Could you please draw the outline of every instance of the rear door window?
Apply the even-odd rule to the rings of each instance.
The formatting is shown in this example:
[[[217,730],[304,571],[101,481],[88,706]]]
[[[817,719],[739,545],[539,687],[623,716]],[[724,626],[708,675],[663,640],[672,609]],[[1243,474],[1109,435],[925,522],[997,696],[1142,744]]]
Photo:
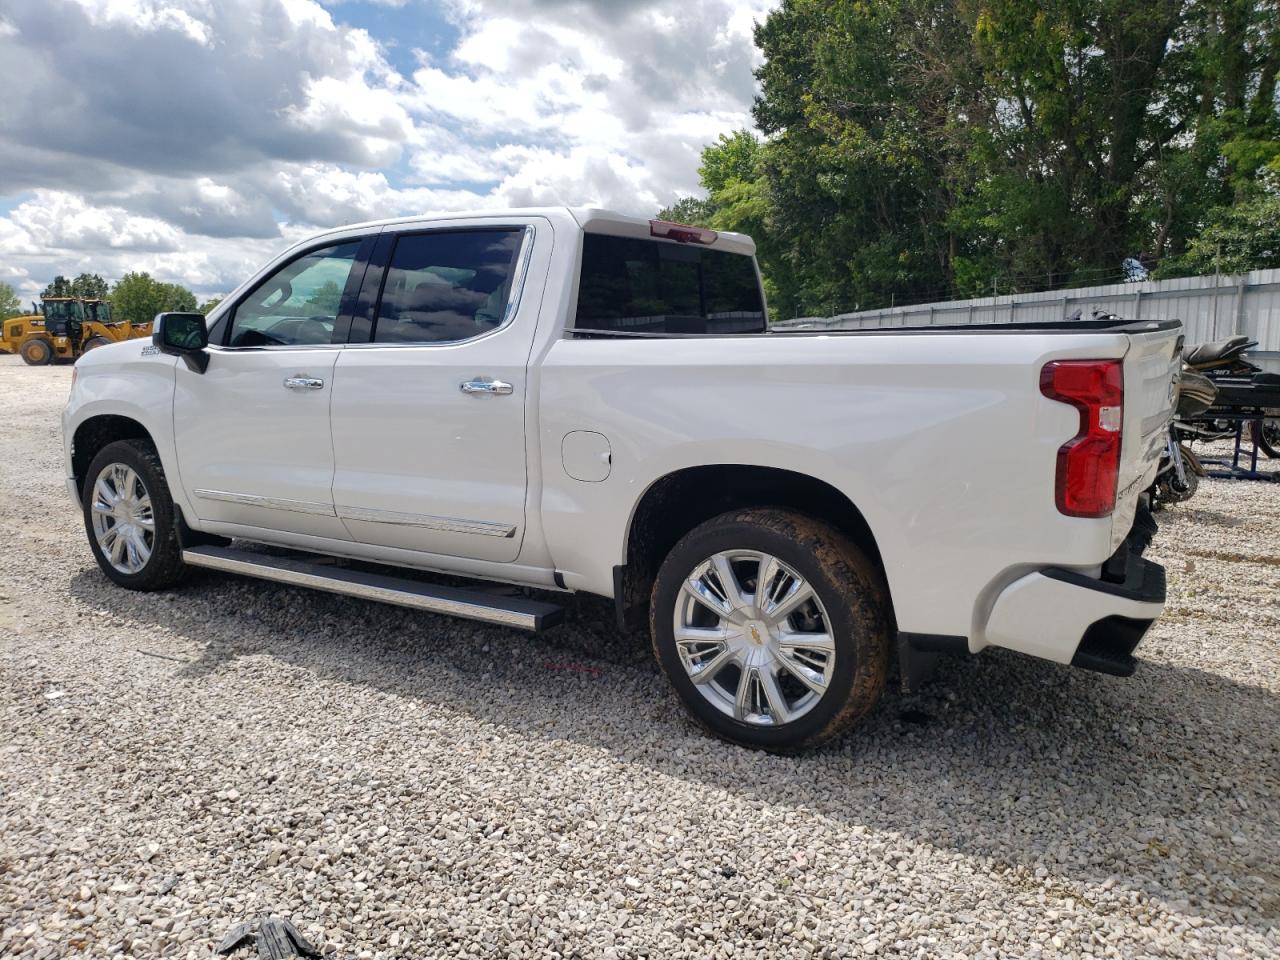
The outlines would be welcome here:
[[[584,238],[575,331],[587,335],[593,332],[619,334],[726,334],[759,333],[765,330],[765,310],[753,257],[691,245],[587,233]]]
[[[437,343],[465,341],[494,330],[505,323],[525,228],[505,228],[481,230],[443,230],[429,233],[405,235],[397,238],[386,274],[372,340],[379,343]]]

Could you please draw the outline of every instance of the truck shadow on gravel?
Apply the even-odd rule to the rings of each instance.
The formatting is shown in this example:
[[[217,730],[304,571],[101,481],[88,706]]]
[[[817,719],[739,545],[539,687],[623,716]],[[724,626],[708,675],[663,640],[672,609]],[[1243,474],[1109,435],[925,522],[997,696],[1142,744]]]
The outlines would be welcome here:
[[[844,738],[814,753],[790,757],[754,753],[712,740],[691,725],[653,661],[646,638],[619,636],[608,602],[571,597],[567,624],[540,636],[220,574],[201,574],[176,593],[141,595],[118,590],[91,568],[71,578],[71,596],[96,609],[108,608],[139,635],[138,648],[157,648],[176,661],[163,667],[194,694],[238,670],[242,657],[271,658],[325,680],[355,684],[470,716],[521,736],[571,741],[666,775],[856,828],[975,858],[975,868],[1090,905],[1090,888],[1104,883],[1208,921],[1271,932],[1280,920],[1280,697],[1195,668],[1148,662],[1126,681],[998,652],[942,663],[936,682],[910,698],[891,690],[870,717]]]

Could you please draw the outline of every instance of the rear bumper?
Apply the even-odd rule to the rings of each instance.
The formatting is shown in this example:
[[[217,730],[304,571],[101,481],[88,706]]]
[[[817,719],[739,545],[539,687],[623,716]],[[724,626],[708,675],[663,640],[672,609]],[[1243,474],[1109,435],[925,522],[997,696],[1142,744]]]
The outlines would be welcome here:
[[[985,629],[985,642],[1058,662],[1122,676],[1131,675],[1137,665],[1132,652],[1164,607],[1166,588],[1164,567],[1141,557],[1155,529],[1148,513],[1141,511],[1133,531],[1103,568],[1101,577],[1092,577],[1078,571],[1049,567],[1023,576],[1005,587],[996,598]]]

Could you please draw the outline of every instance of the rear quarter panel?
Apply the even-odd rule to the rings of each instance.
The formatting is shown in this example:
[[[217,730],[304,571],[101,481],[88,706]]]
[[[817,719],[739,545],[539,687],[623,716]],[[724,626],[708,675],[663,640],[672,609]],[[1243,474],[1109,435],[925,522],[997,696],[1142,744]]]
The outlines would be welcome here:
[[[549,552],[570,587],[611,595],[613,566],[625,562],[627,531],[634,508],[650,485],[676,469],[707,464],[754,464],[806,473],[842,490],[865,516],[881,551],[901,631],[970,636],[973,649],[981,645],[978,627],[996,590],[1031,568],[1052,564],[1094,570],[1112,551],[1112,521],[1062,517],[1053,505],[1056,452],[1077,430],[1077,412],[1039,394],[1039,370],[1049,359],[1122,357],[1129,344],[1120,334],[888,334],[859,336],[622,340],[559,340],[543,359],[538,427],[543,476],[541,510]],[[614,456],[610,476],[599,483],[571,479],[561,466],[561,440],[574,429],[606,435]]]

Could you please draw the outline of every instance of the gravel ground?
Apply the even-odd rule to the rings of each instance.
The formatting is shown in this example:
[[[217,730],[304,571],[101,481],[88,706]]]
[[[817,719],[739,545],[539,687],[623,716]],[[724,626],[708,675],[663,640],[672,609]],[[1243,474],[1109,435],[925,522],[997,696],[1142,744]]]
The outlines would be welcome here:
[[[730,748],[693,730],[641,645],[616,636],[605,604],[579,603],[569,625],[543,638],[211,573],[170,594],[137,595],[112,587],[95,567],[63,484],[58,423],[71,371],[0,358],[0,544],[0,956],[206,957],[231,924],[263,911],[289,916],[329,954],[341,957],[1246,957],[1280,955],[1280,484],[1211,481],[1193,503],[1166,513],[1152,554],[1170,568],[1169,610],[1141,647],[1145,662],[1132,680],[1103,677],[997,652],[953,664],[920,696],[889,695],[861,728],[817,754],[787,759]]]

